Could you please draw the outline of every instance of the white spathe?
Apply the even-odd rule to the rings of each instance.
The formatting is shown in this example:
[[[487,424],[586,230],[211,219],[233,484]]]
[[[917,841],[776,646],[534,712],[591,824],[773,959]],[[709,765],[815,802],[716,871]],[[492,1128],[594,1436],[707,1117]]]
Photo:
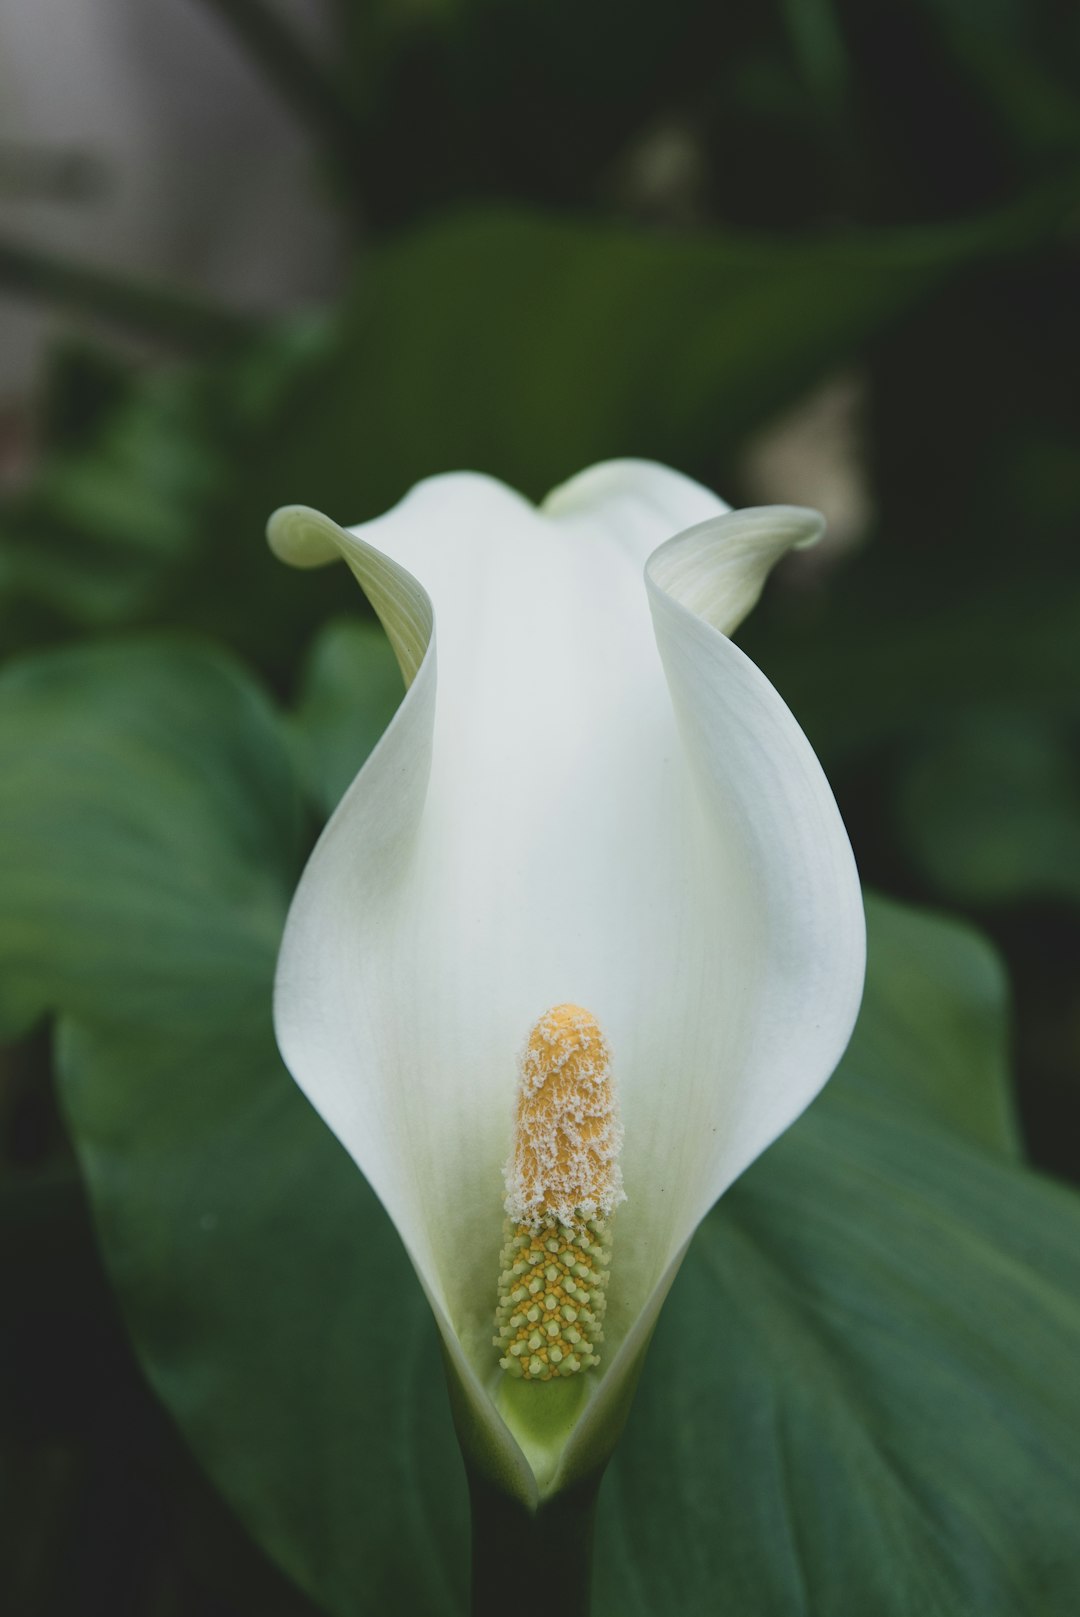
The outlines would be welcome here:
[[[660,465],[625,460],[591,468],[536,507],[492,479],[460,473],[422,482],[389,514],[348,533],[304,507],[278,511],[269,528],[274,551],[299,566],[344,556],[384,622],[409,687],[400,709],[328,824],[297,889],[281,950],[274,1004],[278,1041],[292,1074],[372,1184],[399,1230],[434,1309],[458,1387],[458,1424],[475,1422],[474,1457],[529,1504],[605,1459],[660,1304],[692,1232],[718,1196],[803,1110],[831,1074],[851,1033],[862,990],[865,940],[860,888],[849,843],[825,776],[795,720],[765,677],[729,639],[781,554],[818,536],[817,514],[785,506],[732,513],[710,492]],[[625,1202],[616,1216],[603,1363],[555,1450],[542,1455],[515,1437],[495,1406],[502,1377],[491,1341],[518,1054],[536,1018],[560,1001],[587,1006],[611,1043],[625,1129]]]

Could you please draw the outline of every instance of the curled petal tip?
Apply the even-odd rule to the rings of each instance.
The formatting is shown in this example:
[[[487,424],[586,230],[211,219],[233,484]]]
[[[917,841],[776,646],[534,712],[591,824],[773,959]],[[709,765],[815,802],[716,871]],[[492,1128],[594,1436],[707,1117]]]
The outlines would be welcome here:
[[[825,530],[825,519],[818,511],[798,506],[776,505],[741,509],[704,521],[669,540],[653,552],[645,569],[649,578],[664,594],[727,635],[732,634],[758,600],[770,570],[788,551],[812,546]]]
[[[276,510],[268,521],[266,533],[270,549],[279,560],[298,568],[315,568],[339,559],[341,555],[341,531],[329,518],[314,509],[301,505],[287,505]]]
[[[790,532],[794,535],[789,542],[792,549],[805,549],[817,543],[826,531],[827,523],[825,516],[814,508],[797,506],[775,506],[752,509],[773,518],[779,527],[790,523]]]

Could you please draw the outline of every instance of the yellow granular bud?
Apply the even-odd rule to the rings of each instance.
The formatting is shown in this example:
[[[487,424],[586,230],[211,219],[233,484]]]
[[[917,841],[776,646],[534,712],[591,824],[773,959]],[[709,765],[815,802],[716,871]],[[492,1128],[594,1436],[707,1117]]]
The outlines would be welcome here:
[[[594,1016],[577,1005],[555,1006],[536,1022],[521,1059],[513,1146],[506,1171],[506,1221],[494,1339],[504,1371],[527,1380],[547,1380],[597,1366],[609,1273],[610,1216],[623,1195],[618,1158],[622,1136],[617,1114],[609,1049]]]
[[[506,1173],[506,1210],[513,1222],[533,1224],[544,1217],[570,1224],[577,1215],[607,1217],[623,1198],[618,1160],[622,1136],[616,1110],[610,1050],[594,1016],[577,1005],[564,1004],[551,1009],[535,1023],[521,1059],[513,1149]]]

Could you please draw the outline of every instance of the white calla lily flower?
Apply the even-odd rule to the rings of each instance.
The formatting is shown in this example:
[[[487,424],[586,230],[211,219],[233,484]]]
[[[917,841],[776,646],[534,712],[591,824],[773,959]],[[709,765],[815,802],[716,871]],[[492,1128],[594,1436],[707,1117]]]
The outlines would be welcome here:
[[[276,512],[268,534],[275,553],[300,567],[344,557],[385,626],[408,688],[397,714],[330,820],[296,891],[281,950],[274,1005],[278,1040],[289,1070],[380,1196],[410,1255],[442,1332],[460,1436],[471,1465],[530,1508],[603,1467],[623,1420],[655,1317],[696,1226],[725,1189],[806,1108],[833,1070],[851,1033],[862,991],[865,939],[860,889],[849,843],[824,774],[795,720],[767,680],[728,637],[756,601],[770,567],[786,550],[817,538],[822,519],[792,506],[732,512],[710,492],[658,464],[628,461],[598,465],[557,490],[538,508],[496,481],[468,473],[424,481],[387,515],[348,532],[305,507]],[[601,1364],[567,1381],[527,1383],[505,1375],[492,1340],[519,1052],[539,1016],[562,1003],[588,1008],[612,1051],[624,1132],[621,1171],[626,1198],[615,1215]]]

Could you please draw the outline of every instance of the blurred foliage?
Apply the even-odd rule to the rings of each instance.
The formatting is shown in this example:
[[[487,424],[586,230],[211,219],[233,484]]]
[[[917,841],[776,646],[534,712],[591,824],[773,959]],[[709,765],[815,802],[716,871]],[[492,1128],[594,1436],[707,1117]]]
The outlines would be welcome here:
[[[931,735],[907,762],[896,811],[911,854],[931,884],[961,904],[987,905],[1006,904],[1029,895],[1036,898],[1060,896],[1080,903],[1080,761],[1075,736],[1042,716],[986,706],[955,730]]]
[[[734,237],[667,237],[524,215],[479,215],[439,222],[367,258],[348,301],[329,321],[286,326],[230,362],[121,383],[110,370],[104,377],[110,403],[85,415],[93,362],[76,353],[59,377],[49,414],[61,426],[34,482],[7,507],[0,595],[9,642],[26,642],[49,613],[56,628],[181,621],[225,638],[283,676],[318,615],[333,609],[340,587],[333,577],[305,593],[269,567],[259,549],[267,514],[284,502],[312,504],[347,522],[378,514],[424,475],[468,466],[483,469],[536,498],[586,464],[633,453],[711,472],[721,444],[733,444],[949,276],[1042,239],[1057,224],[1057,193],[968,224],[861,238],[846,233],[798,244]]]
[[[728,1196],[701,1232],[660,1326],[632,1426],[601,1498],[600,1610],[782,1610],[1072,1613],[1079,1594],[1064,1508],[1076,1491],[1076,1203],[1022,1166],[1012,1112],[1037,1163],[1080,1177],[1080,685],[1080,393],[1080,20],[1050,0],[777,0],[757,8],[608,0],[335,0],[330,48],[293,38],[283,12],[261,0],[203,0],[306,125],[354,246],[336,305],[255,328],[197,297],[0,243],[0,284],[95,317],[55,352],[28,472],[0,508],[0,643],[13,660],[0,697],[1,1018],[13,1042],[0,1070],[0,1242],[6,1286],[0,1357],[4,1594],[26,1617],[304,1615],[316,1609],[254,1547],[187,1455],[186,1443],[274,1558],[336,1611],[364,1578],[373,1610],[461,1609],[463,1500],[434,1360],[432,1328],[381,1213],[283,1078],[268,1027],[267,992],[281,914],[314,832],[377,737],[399,687],[383,642],[336,571],[298,581],[268,559],[261,530],[275,504],[304,500],[349,523],[382,511],[422,475],[471,464],[536,495],[603,455],[654,455],[743,500],[752,436],[841,365],[856,365],[868,403],[861,431],[875,514],[860,549],[777,579],[742,639],[791,704],[833,779],[865,877],[893,894],[958,910],[993,935],[1010,969],[1017,1092],[1007,1092],[1001,983],[989,953],[963,929],[875,905],[869,997],[853,1048],[821,1104]],[[96,1255],[83,1181],[141,1372]],[[692,1359],[726,1440],[698,1418]],[[47,1013],[62,1012],[58,1106]],[[103,324],[139,335],[140,358],[102,338]],[[655,1487],[657,1433],[679,1456]],[[400,1298],[400,1317],[378,1320],[379,1282]],[[287,704],[277,709],[237,655]]]
[[[567,0],[417,0],[369,5],[337,0],[345,57],[364,128],[363,199],[368,216],[382,228],[449,202],[486,198],[576,206],[644,200],[629,175],[635,150],[665,127],[686,127],[694,136],[692,203],[700,214],[742,225],[791,231],[836,216],[871,222],[950,215],[1014,190],[1080,150],[1080,30],[1068,8],[1012,0],[976,7],[965,0],[880,0],[870,9],[852,0],[783,0],[755,7],[704,6],[697,0],[596,0],[586,8]]]

